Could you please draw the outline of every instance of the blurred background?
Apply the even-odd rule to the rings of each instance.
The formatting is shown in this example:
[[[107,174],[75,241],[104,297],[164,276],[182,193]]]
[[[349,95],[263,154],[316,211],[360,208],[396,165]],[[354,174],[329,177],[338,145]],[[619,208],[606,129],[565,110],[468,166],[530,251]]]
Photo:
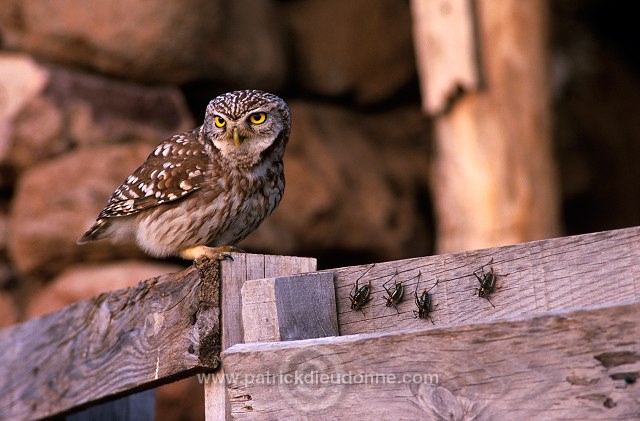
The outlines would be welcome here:
[[[167,1],[2,0],[0,7],[0,328],[51,311],[70,303],[184,267],[186,262],[150,260],[130,244],[113,245],[104,241],[79,247],[74,242],[93,222],[111,193],[165,137],[201,125],[207,102],[232,89],[261,89],[276,93],[289,103],[294,127],[285,158],[287,185],[281,206],[240,246],[250,252],[317,257],[319,269],[456,251],[640,225],[640,122],[636,108],[640,95],[640,29],[632,20],[632,3],[592,0],[472,2],[464,25],[471,29],[470,80],[446,85],[441,107],[429,105],[438,74],[457,74],[458,67],[435,68],[443,51],[458,60],[465,54],[437,40],[447,31],[437,25],[459,15],[448,1],[433,0],[434,10],[420,9],[420,0],[203,0]],[[202,387],[187,379],[158,389],[158,419],[203,419]]]

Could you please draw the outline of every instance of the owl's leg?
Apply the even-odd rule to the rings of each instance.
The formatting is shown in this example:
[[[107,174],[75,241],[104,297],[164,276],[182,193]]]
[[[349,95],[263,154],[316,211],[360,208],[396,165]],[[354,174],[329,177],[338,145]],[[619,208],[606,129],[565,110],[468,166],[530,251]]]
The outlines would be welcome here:
[[[186,260],[193,260],[193,264],[202,272],[208,266],[207,263],[212,260],[215,261],[221,261],[227,259],[233,260],[230,252],[245,252],[240,249],[232,246],[221,246],[215,247],[197,246],[181,251],[179,255]]]
[[[201,246],[196,246],[180,251],[179,256],[186,260],[192,260],[196,263],[205,258],[213,260],[222,260],[229,259],[233,260],[230,253],[234,252],[239,253],[244,253],[244,251],[234,246],[219,246],[215,247]]]

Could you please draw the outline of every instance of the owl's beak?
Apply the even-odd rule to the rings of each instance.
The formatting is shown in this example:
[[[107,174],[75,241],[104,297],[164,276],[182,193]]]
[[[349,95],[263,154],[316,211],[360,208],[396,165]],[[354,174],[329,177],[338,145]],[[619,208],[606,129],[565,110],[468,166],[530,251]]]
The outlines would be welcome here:
[[[239,135],[237,127],[234,127],[233,132],[233,137],[234,143],[236,147],[239,147],[244,139]]]

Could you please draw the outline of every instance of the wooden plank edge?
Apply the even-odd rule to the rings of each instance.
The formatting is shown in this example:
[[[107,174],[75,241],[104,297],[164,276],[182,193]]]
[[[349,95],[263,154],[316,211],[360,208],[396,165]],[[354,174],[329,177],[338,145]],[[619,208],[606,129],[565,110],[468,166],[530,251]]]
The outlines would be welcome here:
[[[617,303],[640,299],[640,226],[621,229],[548,239],[476,250],[331,269],[335,275],[339,325],[341,334],[369,333],[426,327],[431,324],[429,320],[417,319],[414,313],[417,309],[413,294],[417,285],[419,293],[438,284],[431,292],[434,308],[430,315],[436,326],[470,322],[474,320],[492,320],[515,314],[534,314],[557,309],[594,305],[600,303]],[[477,296],[478,281],[472,274],[483,266],[487,270],[494,266],[496,273],[509,276],[500,276],[497,282],[498,289],[490,295],[491,302]],[[396,274],[395,281],[402,281],[405,288],[404,301],[398,305],[399,312],[385,306],[383,298],[387,297],[382,284]],[[349,295],[357,278],[361,284],[372,281],[372,300],[360,311],[352,311]]]

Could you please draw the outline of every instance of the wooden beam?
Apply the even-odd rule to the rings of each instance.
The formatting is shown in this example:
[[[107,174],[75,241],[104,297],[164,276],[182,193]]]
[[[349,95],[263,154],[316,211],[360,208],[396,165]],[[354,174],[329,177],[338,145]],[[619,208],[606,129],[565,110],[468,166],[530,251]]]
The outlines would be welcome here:
[[[388,331],[411,328],[433,327],[429,320],[415,318],[413,311],[417,310],[413,295],[419,271],[422,275],[417,292],[432,287],[438,279],[438,285],[430,291],[435,308],[430,314],[436,326],[493,320],[507,316],[537,314],[551,310],[599,304],[640,301],[640,226],[624,229],[538,241],[502,247],[396,261],[335,269],[339,328],[342,335]],[[479,298],[475,291],[479,284],[473,273],[492,259],[496,273],[509,276],[498,276],[497,286],[501,287],[489,296],[495,308],[484,298]],[[362,309],[364,313],[350,309],[349,294],[357,278],[361,277],[360,284],[372,281],[372,301]],[[396,280],[402,281],[405,287],[405,300],[398,305],[399,315],[394,308],[385,306],[383,284],[397,272]]]
[[[156,386],[203,371],[215,369],[219,364],[220,340],[218,263],[210,262],[201,266],[201,270],[191,268],[144,281],[131,288],[104,293],[94,298],[76,303],[60,310],[0,331],[0,419],[20,420],[47,417],[72,409]]]
[[[242,316],[242,302],[241,293],[242,287],[247,280],[290,275],[298,273],[315,271],[317,262],[315,258],[310,258],[248,254],[232,254],[234,260],[225,260],[222,264],[222,286],[221,290],[222,328],[222,350],[244,341],[244,334]],[[204,382],[205,396],[205,412],[207,421],[227,419],[230,407],[230,401],[226,391],[224,366]]]
[[[295,340],[315,338],[339,335],[338,327],[333,274],[325,272],[247,281],[242,288],[242,311],[244,335],[244,343]]]
[[[435,159],[431,176],[437,224],[437,253],[444,253],[510,244],[551,237],[559,234],[559,206],[556,170],[552,154],[547,10],[549,2],[513,0],[413,0],[414,26],[425,31],[415,31],[415,42],[419,69],[427,69],[421,75],[425,108],[434,117]],[[474,81],[470,67],[479,75]]]
[[[508,419],[636,419],[640,411],[640,303],[569,311],[560,311],[545,315],[443,328],[272,343],[239,344],[224,351],[223,358],[231,388],[239,398],[232,402],[233,419],[314,419],[333,418],[348,419],[367,418],[376,413],[376,418],[401,420],[430,419],[474,419],[485,420]]]
[[[480,85],[480,70],[477,61],[474,15],[471,0],[411,0],[416,61],[420,76],[423,107],[427,114],[436,115],[445,112],[461,91],[476,91]]]

